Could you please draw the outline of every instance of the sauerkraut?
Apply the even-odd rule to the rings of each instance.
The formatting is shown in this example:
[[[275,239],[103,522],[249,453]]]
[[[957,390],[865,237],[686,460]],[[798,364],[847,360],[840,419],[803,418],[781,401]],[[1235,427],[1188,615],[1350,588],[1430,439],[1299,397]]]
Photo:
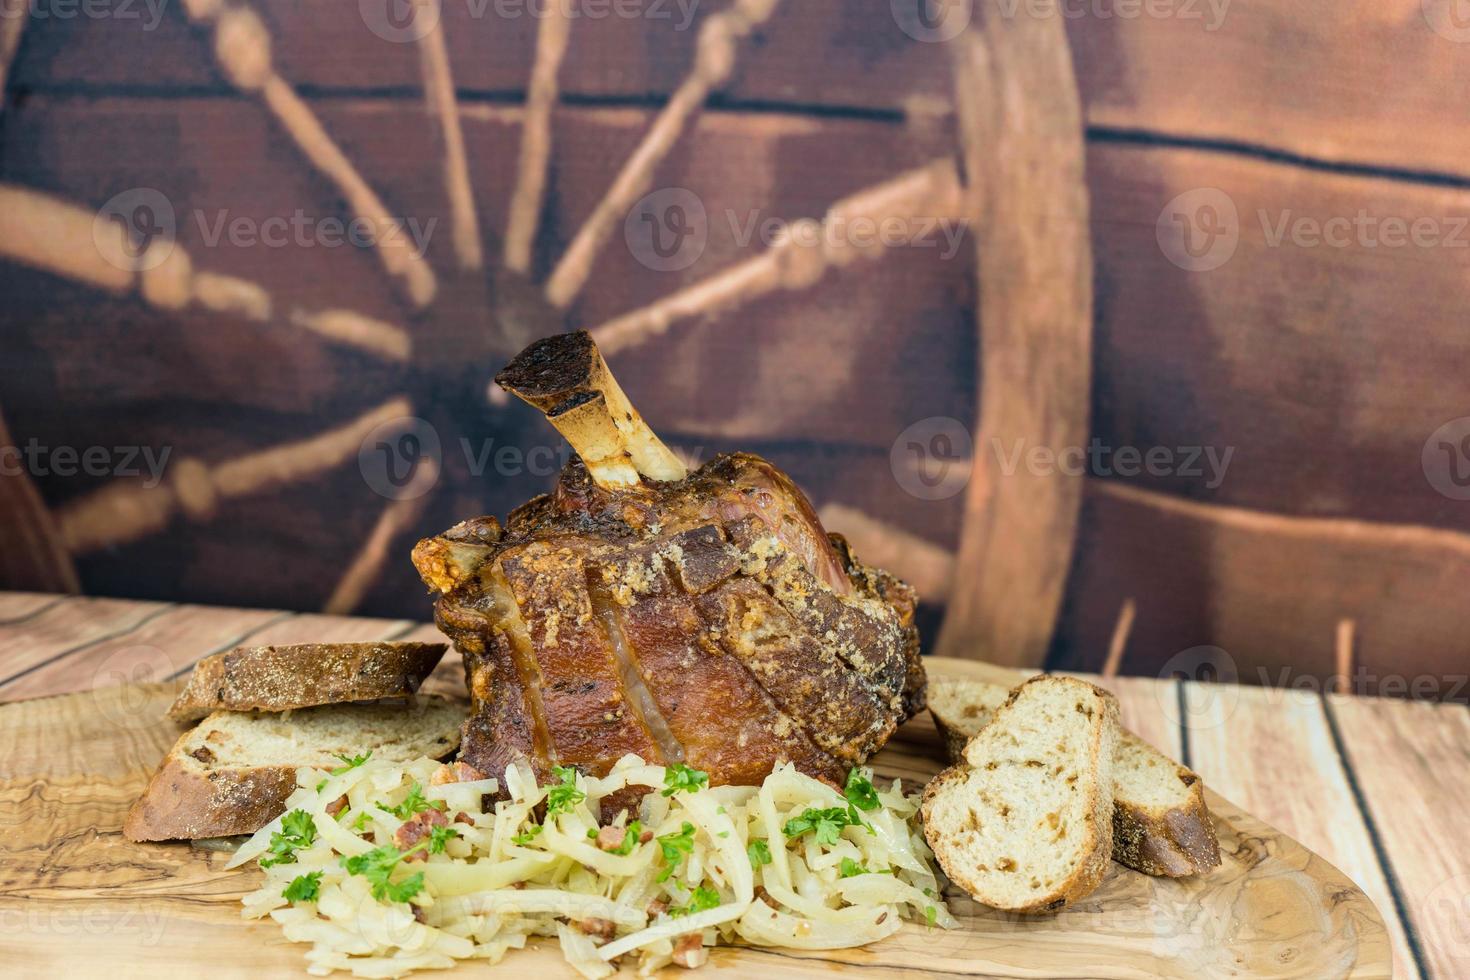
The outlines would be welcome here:
[[[539,785],[528,768],[508,768],[503,791],[495,779],[457,780],[463,772],[427,759],[397,765],[358,756],[329,773],[302,768],[285,813],[242,845],[229,866],[255,861],[264,868],[264,883],[244,898],[244,916],[274,918],[290,940],[308,944],[308,971],[321,976],[340,969],[364,977],[395,977],[472,958],[496,962],[534,937],[557,937],[567,961],[589,979],[605,976],[630,960],[645,974],[670,963],[698,966],[706,946],[727,942],[807,949],[857,946],[891,935],[905,918],[935,928],[957,925],[943,904],[932,855],[914,823],[918,797],[904,794],[898,782],[879,790],[866,770],[854,770],[842,792],[784,765],[757,787],[709,786],[703,773],[683,766],[659,767],[628,755],[602,779],[558,767],[551,785]],[[598,822],[604,796],[648,787],[631,816],[626,808],[606,827]]]

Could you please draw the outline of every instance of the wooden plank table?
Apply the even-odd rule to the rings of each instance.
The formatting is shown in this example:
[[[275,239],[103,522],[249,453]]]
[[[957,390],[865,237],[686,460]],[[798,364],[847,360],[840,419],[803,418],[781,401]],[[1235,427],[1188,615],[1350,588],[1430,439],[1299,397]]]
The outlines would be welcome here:
[[[1417,703],[1140,678],[1116,678],[1108,683],[1121,700],[1125,724],[1195,768],[1214,789],[1313,849],[1352,878],[1377,905],[1390,931],[1397,977],[1452,978],[1470,975],[1470,811],[1470,710],[1462,705]],[[183,675],[200,657],[242,644],[429,638],[437,634],[432,626],[408,621],[0,592],[0,702],[82,691],[128,682],[162,681]]]

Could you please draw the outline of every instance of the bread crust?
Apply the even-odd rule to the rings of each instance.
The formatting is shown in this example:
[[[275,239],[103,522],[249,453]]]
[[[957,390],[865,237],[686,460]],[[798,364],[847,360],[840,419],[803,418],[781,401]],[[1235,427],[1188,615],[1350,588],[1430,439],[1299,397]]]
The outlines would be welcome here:
[[[1140,872],[1157,877],[1182,877],[1208,873],[1221,864],[1218,840],[1203,793],[1203,782],[1195,772],[1170,761],[1176,775],[1189,789],[1189,800],[1184,806],[1164,809],[1139,806],[1115,797],[1112,816],[1113,832],[1113,860]],[[944,744],[947,759],[952,763],[963,763],[965,747],[972,736],[965,733],[957,721],[931,702],[930,712]],[[1120,731],[1120,739],[1142,740],[1125,729]]]
[[[253,833],[283,812],[286,800],[296,787],[295,767],[264,767],[191,772],[171,753],[127,814],[123,827],[124,836],[135,842],[193,839]],[[181,751],[183,739],[174,751]]]
[[[1132,806],[1115,798],[1113,816],[1114,838],[1113,858],[1124,865],[1146,874],[1162,877],[1182,877],[1207,873],[1220,865],[1218,840],[1202,791],[1202,783],[1193,772],[1179,765],[1175,770],[1190,787],[1190,799],[1184,806],[1161,810]]]
[[[1091,893],[1103,880],[1111,859],[1113,838],[1111,772],[1117,737],[1118,706],[1115,698],[1105,690],[1086,684],[1099,704],[1104,715],[1102,723],[1095,726],[1087,750],[1088,766],[1099,774],[1085,804],[1087,816],[1083,857],[1076,869],[1047,895],[1032,903],[1021,906],[998,906],[981,896],[982,886],[971,874],[967,865],[955,857],[951,848],[931,819],[933,807],[938,798],[948,792],[962,792],[964,781],[973,767],[966,760],[943,770],[925,788],[919,810],[926,840],[948,878],[978,902],[1022,914],[1052,914]],[[1080,684],[1084,682],[1069,678],[1053,678],[1042,675],[1029,680],[1012,691],[997,715],[1011,706],[1026,686],[1039,682],[1060,680]]]
[[[184,723],[196,721],[217,710],[248,711],[281,711],[346,702],[414,695],[445,653],[447,644],[407,642],[367,642],[359,643],[245,647],[204,658],[195,667],[188,684],[168,710],[169,718]]]
[[[207,838],[253,833],[280,815],[297,785],[297,763],[321,767],[322,752],[358,751],[351,742],[326,748],[303,745],[300,759],[275,757],[265,764],[220,764],[207,743],[215,727],[228,728],[227,721],[249,719],[247,714],[220,710],[180,736],[124,819],[123,836],[136,842]],[[416,707],[437,713],[432,724],[410,732],[392,728],[400,712],[396,706],[347,708],[361,723],[375,725],[364,736],[369,752],[380,751],[385,744],[405,754],[426,753],[442,759],[458,749],[463,712],[448,699],[424,695]],[[395,735],[398,741],[383,742],[383,734]],[[405,717],[416,710],[412,706],[402,710]]]

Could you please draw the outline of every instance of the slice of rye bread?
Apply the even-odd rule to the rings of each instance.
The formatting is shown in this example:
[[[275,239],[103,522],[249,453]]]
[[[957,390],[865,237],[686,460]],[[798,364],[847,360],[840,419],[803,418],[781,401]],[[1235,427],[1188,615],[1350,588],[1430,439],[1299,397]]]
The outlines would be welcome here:
[[[1117,738],[1117,702],[1109,693],[1072,677],[1040,676],[1021,684],[996,711],[993,720],[966,746],[965,761],[940,773],[925,789],[920,810],[926,839],[947,876],[977,901],[993,908],[1022,913],[1054,912],[1092,892],[1103,879],[1112,851],[1112,770]]]
[[[1120,731],[1114,765],[1113,860],[1152,876],[1179,877],[1207,873],[1220,865],[1219,842],[1204,798],[1202,781],[1196,773],[1174,761],[1126,729]],[[949,678],[930,678],[929,707],[952,763],[962,759],[966,743],[985,726],[1010,693],[1005,686],[976,680]]]
[[[217,710],[253,710],[278,711],[347,702],[409,696],[415,693],[446,652],[446,644],[407,642],[364,642],[356,643],[246,647],[206,657],[195,666],[187,686],[169,709],[168,716],[179,722],[193,722]]]
[[[279,815],[296,785],[296,768],[306,766],[327,770],[343,765],[338,756],[354,756],[371,751],[373,758],[397,763],[427,756],[440,759],[457,748],[466,712],[462,705],[439,697],[419,696],[407,705],[332,705],[308,708],[290,713],[214,712],[178,740],[126,817],[123,834],[132,841],[193,839],[251,833]]]

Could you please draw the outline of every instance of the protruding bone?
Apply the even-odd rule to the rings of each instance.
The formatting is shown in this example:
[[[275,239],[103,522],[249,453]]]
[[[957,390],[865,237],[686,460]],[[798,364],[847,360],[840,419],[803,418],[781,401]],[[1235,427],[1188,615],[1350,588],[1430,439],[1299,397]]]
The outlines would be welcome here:
[[[496,378],[497,384],[542,411],[581,456],[595,482],[608,490],[639,485],[641,476],[658,481],[682,480],[688,471],[678,457],[663,444],[634,409],[607,366],[591,336],[584,331],[545,338],[524,349]]]

